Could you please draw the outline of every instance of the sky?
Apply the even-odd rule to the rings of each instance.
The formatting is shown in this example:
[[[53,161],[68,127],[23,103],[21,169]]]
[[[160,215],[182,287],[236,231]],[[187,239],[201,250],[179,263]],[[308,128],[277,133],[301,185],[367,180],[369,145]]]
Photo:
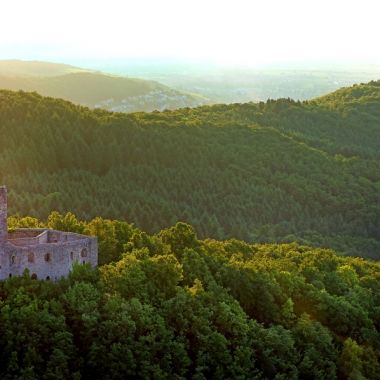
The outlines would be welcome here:
[[[104,0],[2,0],[0,8],[0,59],[23,59],[46,60],[69,63],[84,60],[138,58],[149,58],[212,62],[218,64],[246,66],[279,63],[325,62],[330,63],[354,62],[380,64],[380,48],[378,50],[380,1],[376,0],[232,0]]]

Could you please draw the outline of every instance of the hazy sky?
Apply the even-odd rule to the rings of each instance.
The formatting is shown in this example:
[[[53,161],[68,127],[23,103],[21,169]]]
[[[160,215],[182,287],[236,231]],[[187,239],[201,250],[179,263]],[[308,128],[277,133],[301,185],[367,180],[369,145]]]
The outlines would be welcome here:
[[[0,10],[0,59],[12,58],[50,60],[66,62],[78,59],[140,57],[152,57],[208,60],[216,63],[249,65],[271,63],[294,62],[335,62],[356,61],[380,64],[379,31],[380,0],[374,0],[230,0],[109,0],[105,1],[91,0],[2,0]]]

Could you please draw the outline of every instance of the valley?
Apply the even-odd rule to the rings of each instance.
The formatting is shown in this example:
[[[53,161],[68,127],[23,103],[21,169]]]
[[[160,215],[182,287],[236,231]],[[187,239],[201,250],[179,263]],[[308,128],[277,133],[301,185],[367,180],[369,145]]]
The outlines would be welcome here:
[[[149,111],[193,107],[208,103],[208,99],[199,95],[173,89],[154,81],[126,77],[107,74],[92,70],[88,70],[68,65],[56,64],[47,62],[0,61],[0,88],[13,90],[34,91],[46,96],[62,98],[78,104],[94,108],[101,108],[117,112],[128,112]]]

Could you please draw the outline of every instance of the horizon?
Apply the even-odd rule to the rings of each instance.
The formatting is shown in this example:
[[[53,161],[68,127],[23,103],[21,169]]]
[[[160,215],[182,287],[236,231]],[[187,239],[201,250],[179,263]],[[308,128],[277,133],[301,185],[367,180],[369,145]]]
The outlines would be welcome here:
[[[36,60],[79,65],[83,62],[89,67],[104,62],[139,62],[150,65],[161,64],[210,65],[220,67],[254,68],[300,66],[380,66],[380,52],[376,49],[377,29],[377,16],[380,10],[380,5],[368,0],[363,0],[359,8],[354,2],[337,1],[332,4],[325,0],[307,4],[300,0],[292,0],[286,3],[274,0],[264,3],[256,1],[237,0],[232,7],[228,1],[195,1],[188,3],[165,0],[158,1],[144,0],[134,3],[111,0],[106,5],[100,1],[95,2],[83,1],[79,4],[71,0],[53,5],[43,0],[31,3],[23,0],[17,0],[2,5],[5,17],[0,26],[0,59]]]

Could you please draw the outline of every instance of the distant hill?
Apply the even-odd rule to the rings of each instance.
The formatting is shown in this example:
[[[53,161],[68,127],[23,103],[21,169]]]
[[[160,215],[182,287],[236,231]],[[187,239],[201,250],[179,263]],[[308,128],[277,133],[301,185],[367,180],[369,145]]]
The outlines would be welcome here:
[[[34,76],[42,77],[62,75],[75,72],[81,72],[92,71],[69,65],[65,64],[40,61],[7,60],[0,60],[0,73],[1,75],[17,77]]]
[[[377,107],[380,100],[380,81],[372,81],[368,83],[358,85],[356,84],[350,87],[342,88],[332,93],[313,100],[320,105],[324,105],[333,108],[343,110],[352,110],[354,107],[357,111],[361,110],[365,112],[367,107],[376,108],[376,109],[371,110],[380,113],[380,109]]]
[[[238,238],[254,242],[297,242],[335,248],[342,253],[380,259],[380,82],[373,82],[340,90],[327,96],[304,102],[282,99],[256,103],[206,106],[163,112],[124,114],[84,108],[59,99],[45,98],[35,93],[0,91],[0,176],[0,182],[9,186],[11,211],[45,218],[51,210],[72,211],[82,218],[88,219],[100,215],[113,218],[123,218],[152,233],[179,220],[192,223],[201,237]]]
[[[0,61],[0,88],[14,90],[35,91],[43,95],[61,98],[86,106],[107,109],[113,111],[127,112],[138,111],[147,111],[193,107],[207,102],[205,97],[178,91],[154,81],[116,76],[86,70],[67,65],[42,62],[8,61]]]

